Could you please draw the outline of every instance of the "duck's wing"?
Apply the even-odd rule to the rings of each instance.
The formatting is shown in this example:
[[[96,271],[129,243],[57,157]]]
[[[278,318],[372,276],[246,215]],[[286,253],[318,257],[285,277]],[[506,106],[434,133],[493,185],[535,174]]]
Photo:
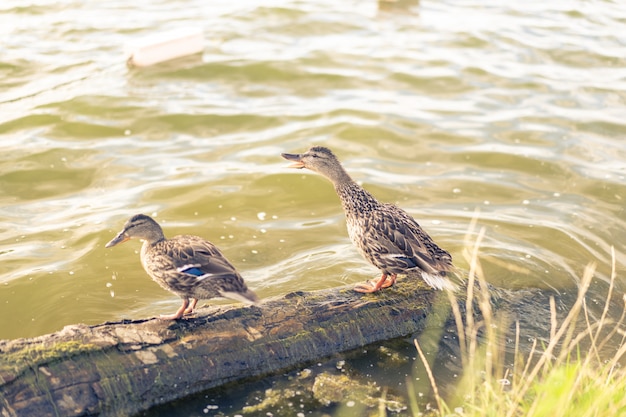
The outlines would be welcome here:
[[[211,286],[216,286],[221,296],[245,303],[252,304],[256,304],[259,300],[258,296],[248,288],[243,279],[236,269],[227,259],[215,245],[201,238],[194,236],[188,236],[189,240],[189,247],[188,252],[190,256],[189,261],[192,262],[181,266],[178,269],[187,276],[191,275],[195,277],[196,281],[208,280]]]
[[[168,241],[172,243],[170,249],[172,258],[175,260],[175,266],[177,271],[199,277],[203,276],[207,278],[211,276],[228,275],[239,275],[235,268],[226,258],[217,247],[210,242],[195,236],[178,236]]]
[[[170,287],[189,292],[194,288],[199,287],[211,288],[224,296],[232,292],[245,294],[248,290],[242,278],[235,268],[215,245],[199,237],[182,235],[165,241],[167,246],[164,250],[170,262],[168,271],[163,278]]]
[[[372,213],[365,237],[370,240],[373,251],[373,256],[378,256],[380,262],[387,265],[391,269],[398,269],[405,270],[418,268],[427,273],[436,275],[446,271],[451,264],[451,258],[450,254],[436,245],[428,235],[411,216],[396,206],[389,204],[383,204],[381,209]]]

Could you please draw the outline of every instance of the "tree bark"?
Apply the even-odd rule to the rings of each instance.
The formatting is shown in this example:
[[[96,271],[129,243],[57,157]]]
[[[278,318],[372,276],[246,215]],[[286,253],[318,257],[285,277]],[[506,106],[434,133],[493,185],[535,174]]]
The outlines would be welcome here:
[[[35,338],[0,341],[0,416],[83,416],[90,415],[111,416],[132,415],[155,405],[167,402],[235,380],[268,374],[306,362],[387,339],[409,335],[424,330],[427,318],[445,314],[433,309],[435,299],[446,294],[427,288],[420,280],[401,278],[394,287],[374,294],[360,294],[347,287],[311,292],[298,292],[265,301],[258,306],[224,306],[199,309],[191,318],[175,321],[153,319],[115,322],[92,326],[82,325],[67,326],[59,332]]]

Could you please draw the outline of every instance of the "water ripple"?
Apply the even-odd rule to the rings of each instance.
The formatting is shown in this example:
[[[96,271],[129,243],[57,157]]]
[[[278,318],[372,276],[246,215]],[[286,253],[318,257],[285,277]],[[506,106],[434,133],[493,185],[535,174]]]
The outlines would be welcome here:
[[[378,274],[357,255],[348,240],[339,203],[330,183],[312,173],[287,169],[280,152],[305,150],[311,144],[328,145],[338,154],[353,177],[382,200],[398,203],[420,221],[462,268],[467,228],[478,209],[478,224],[488,230],[482,253],[490,280],[506,287],[541,286],[570,292],[587,262],[598,261],[598,280],[607,280],[610,248],[615,246],[620,272],[626,263],[625,169],[626,55],[622,34],[626,20],[626,9],[620,3],[584,4],[531,1],[509,4],[494,1],[368,3],[342,2],[212,2],[119,2],[40,1],[27,7],[10,0],[1,5],[0,33],[6,53],[0,59],[0,260],[0,315],[19,317],[11,327],[2,327],[0,338],[38,335],[77,321],[99,322],[129,316],[158,314],[177,299],[154,286],[139,266],[136,241],[110,251],[102,247],[130,215],[140,212],[156,215],[168,234],[197,233],[216,242],[262,296],[355,283]],[[134,37],[181,26],[203,26],[208,43],[203,54],[143,69],[125,68],[121,46]]]

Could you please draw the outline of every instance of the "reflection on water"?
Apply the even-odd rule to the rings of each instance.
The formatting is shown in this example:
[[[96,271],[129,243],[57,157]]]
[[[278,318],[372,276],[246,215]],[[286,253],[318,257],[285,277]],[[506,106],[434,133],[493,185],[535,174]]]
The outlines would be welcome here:
[[[315,144],[332,147],[352,176],[383,201],[395,202],[415,216],[440,245],[451,252],[460,268],[468,267],[461,255],[468,225],[476,212],[487,231],[481,255],[490,282],[506,288],[541,287],[573,294],[584,265],[593,260],[599,264],[591,296],[601,300],[610,270],[610,247],[617,249],[618,291],[623,291],[626,238],[625,191],[626,49],[623,38],[626,9],[621,3],[545,2],[339,2],[216,2],[110,2],[41,1],[25,6],[17,1],[3,2],[0,29],[4,47],[0,63],[0,313],[0,339],[44,334],[75,322],[95,323],[123,318],[153,316],[180,303],[149,280],[139,264],[137,244],[112,252],[102,247],[130,215],[141,212],[157,216],[167,235],[193,233],[214,241],[241,271],[249,285],[262,297],[360,282],[377,274],[356,252],[348,240],[339,203],[329,182],[312,173],[288,170],[279,155]],[[203,26],[208,43],[203,54],[144,69],[127,69],[122,61],[122,45],[136,36],[187,25]]]

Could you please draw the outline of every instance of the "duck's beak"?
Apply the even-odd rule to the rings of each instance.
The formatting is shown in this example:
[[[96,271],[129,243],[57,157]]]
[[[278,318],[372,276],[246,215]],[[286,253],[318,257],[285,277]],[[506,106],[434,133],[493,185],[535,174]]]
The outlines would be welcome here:
[[[294,162],[287,167],[301,169],[306,167],[302,161],[302,154],[296,154],[282,153],[281,156],[286,159]]]
[[[124,232],[126,231],[122,231],[104,246],[107,248],[112,247],[116,245],[124,242],[130,239],[130,237]]]

